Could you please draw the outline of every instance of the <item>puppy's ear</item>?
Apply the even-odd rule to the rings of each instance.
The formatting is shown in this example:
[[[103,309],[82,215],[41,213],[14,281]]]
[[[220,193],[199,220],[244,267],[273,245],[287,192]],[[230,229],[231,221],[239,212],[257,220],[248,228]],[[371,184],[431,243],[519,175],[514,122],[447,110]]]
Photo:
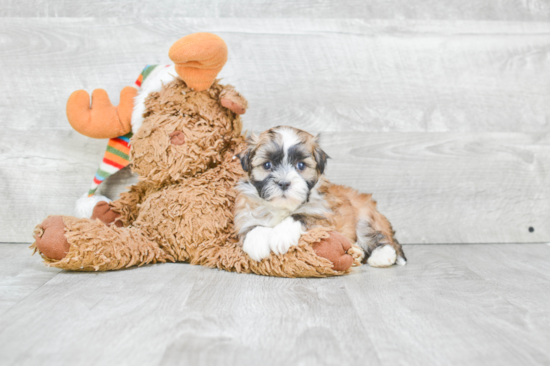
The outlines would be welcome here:
[[[259,136],[258,136],[253,133],[251,133],[247,138],[247,142],[249,150],[250,150],[254,149],[257,145],[259,141]]]
[[[242,152],[236,155],[240,160],[241,164],[242,167],[245,172],[249,172],[251,168],[251,166],[250,157],[251,153],[256,146],[259,138],[255,134],[251,133],[251,135],[247,137],[247,140],[248,148]]]
[[[250,151],[251,153],[250,147],[242,152],[236,155],[240,160],[241,164],[242,167],[245,172],[249,172],[250,168]]]
[[[327,161],[330,157],[322,150],[319,144],[320,138],[320,134],[318,134],[314,139],[314,149],[313,154],[317,164],[317,168],[320,174],[324,173],[326,167]]]

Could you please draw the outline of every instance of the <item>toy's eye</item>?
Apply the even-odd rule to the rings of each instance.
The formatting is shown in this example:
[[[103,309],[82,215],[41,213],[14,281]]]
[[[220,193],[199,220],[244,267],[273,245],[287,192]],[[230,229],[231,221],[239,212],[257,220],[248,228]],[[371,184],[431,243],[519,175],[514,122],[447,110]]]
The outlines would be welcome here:
[[[306,164],[303,162],[299,162],[297,165],[297,169],[301,171],[302,171],[306,168]]]
[[[272,166],[271,163],[272,162],[267,162],[263,164],[263,168],[266,170],[270,170]]]

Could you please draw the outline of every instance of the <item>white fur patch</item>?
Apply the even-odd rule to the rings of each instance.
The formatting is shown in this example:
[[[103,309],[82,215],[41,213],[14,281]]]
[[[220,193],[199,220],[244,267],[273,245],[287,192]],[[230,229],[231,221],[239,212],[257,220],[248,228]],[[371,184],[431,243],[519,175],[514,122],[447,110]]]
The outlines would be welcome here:
[[[175,70],[175,65],[173,65],[166,67],[159,65],[153,71],[145,80],[138,94],[134,99],[134,107],[131,120],[132,132],[135,133],[139,130],[143,122],[143,115],[145,111],[145,100],[150,93],[160,91],[163,85],[167,84],[179,76]]]
[[[270,247],[272,251],[276,254],[284,254],[288,251],[291,246],[296,246],[298,243],[300,238],[303,233],[301,222],[295,221],[292,217],[288,217],[276,226],[273,229],[270,239]]]
[[[273,228],[270,228],[258,226],[250,231],[246,236],[243,245],[243,249],[249,256],[252,260],[260,261],[270,255],[270,239]]]
[[[264,200],[259,197],[256,188],[246,181],[241,181],[236,187],[238,191],[247,196],[253,208],[249,205],[235,213],[235,222],[238,223],[239,230],[239,234],[242,234],[252,227],[259,226],[274,227],[292,214],[294,213],[299,214],[323,216],[330,212],[327,202],[321,196],[316,189],[321,183],[322,178],[316,186],[311,190],[309,202],[303,203],[298,209],[293,212],[289,210],[274,206],[272,203]]]
[[[239,223],[239,234],[242,234],[252,227],[259,226],[274,227],[290,215],[290,211],[275,209],[270,203],[260,198],[255,187],[246,182],[240,182],[237,186],[237,188],[240,192],[248,197],[254,208],[252,208],[248,204],[245,209],[242,209],[235,213],[235,222]]]
[[[371,254],[367,261],[368,264],[373,267],[388,267],[392,265],[396,262],[397,256],[395,249],[390,245],[382,245],[384,246],[377,247]]]
[[[298,144],[302,142],[301,141],[300,139],[297,135],[295,131],[289,128],[282,127],[282,128],[277,129],[276,132],[279,133],[282,137],[283,143],[283,147],[285,160],[287,160],[288,154],[288,149],[293,146]]]
[[[399,265],[403,266],[407,264],[407,263],[406,259],[400,256],[397,256],[396,264]]]
[[[93,210],[97,203],[103,201],[110,203],[112,201],[108,198],[100,195],[94,195],[89,198],[87,192],[79,198],[76,202],[74,213],[76,218],[89,218],[92,216]]]

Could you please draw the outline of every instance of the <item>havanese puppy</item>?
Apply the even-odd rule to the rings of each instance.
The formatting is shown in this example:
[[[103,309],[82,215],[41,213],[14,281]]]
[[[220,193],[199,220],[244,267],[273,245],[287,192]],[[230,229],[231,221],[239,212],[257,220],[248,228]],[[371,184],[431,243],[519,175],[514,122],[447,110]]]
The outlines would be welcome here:
[[[285,126],[280,126],[268,130],[257,136],[253,135],[248,138],[248,149],[237,155],[247,175],[238,183],[235,210],[235,229],[245,252],[254,260],[259,261],[273,253],[280,254],[286,253],[290,247],[298,244],[301,235],[306,231],[317,226],[333,227],[355,244],[364,250],[366,262],[375,267],[386,267],[396,263],[402,265],[406,264],[406,259],[401,246],[394,237],[394,232],[390,223],[376,208],[376,203],[369,194],[363,194],[351,188],[330,183],[323,174],[329,157],[320,147],[318,138],[302,130]]]

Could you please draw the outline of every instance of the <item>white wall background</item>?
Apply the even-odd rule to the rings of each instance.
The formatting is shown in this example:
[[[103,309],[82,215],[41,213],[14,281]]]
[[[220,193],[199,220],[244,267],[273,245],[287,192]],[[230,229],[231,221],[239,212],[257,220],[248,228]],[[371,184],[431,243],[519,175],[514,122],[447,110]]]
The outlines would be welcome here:
[[[315,132],[323,132],[325,149],[332,157],[327,175],[334,181],[373,193],[381,211],[390,218],[402,243],[497,243],[550,241],[550,0],[452,1],[406,0],[348,1],[107,1],[97,2],[18,0],[0,1],[0,226],[0,242],[31,242],[32,228],[49,214],[72,214],[75,200],[86,191],[105,148],[106,140],[91,140],[71,130],[64,113],[66,98],[76,89],[106,88],[115,104],[121,87],[132,84],[145,64],[170,63],[166,53],[173,42],[187,33],[203,31],[219,34],[229,45],[230,59],[220,75],[249,98],[250,110],[244,117],[246,129],[258,131],[284,123]],[[104,192],[113,197],[134,178],[125,170],[108,180]]]

